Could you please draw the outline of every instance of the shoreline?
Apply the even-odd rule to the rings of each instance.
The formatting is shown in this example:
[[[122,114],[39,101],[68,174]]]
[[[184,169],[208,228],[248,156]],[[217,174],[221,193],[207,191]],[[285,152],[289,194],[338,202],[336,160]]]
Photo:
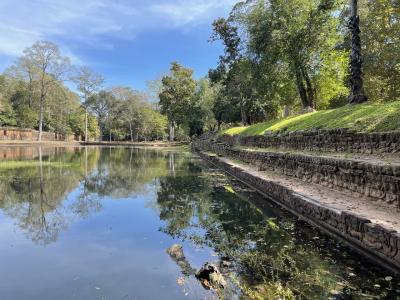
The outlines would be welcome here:
[[[151,142],[87,142],[69,141],[71,142],[63,141],[23,141],[16,140],[12,141],[0,141],[0,147],[26,146],[52,146],[69,147],[92,146],[115,146],[136,147],[159,148],[173,148],[185,146],[189,146],[187,142],[165,142],[161,141]]]

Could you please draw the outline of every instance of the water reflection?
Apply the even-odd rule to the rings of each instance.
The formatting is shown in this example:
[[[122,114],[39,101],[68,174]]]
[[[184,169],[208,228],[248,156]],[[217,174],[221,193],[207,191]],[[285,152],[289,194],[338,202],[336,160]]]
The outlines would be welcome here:
[[[32,156],[31,160],[25,156],[19,160],[3,160],[0,165],[0,207],[5,214],[13,218],[19,226],[35,243],[46,244],[56,241],[60,231],[68,227],[70,211],[78,215],[89,209],[90,204],[85,197],[79,197],[76,202],[75,208],[67,206],[64,202],[69,193],[75,189],[84,175],[83,165],[79,162],[83,159],[83,152],[77,149],[69,149],[72,151],[60,151],[54,148],[49,155],[49,150],[39,147],[29,152]],[[88,166],[92,170],[95,166],[98,152],[93,152],[85,158]]]
[[[0,163],[0,207],[5,214],[13,218],[17,223],[36,244],[47,244],[56,241],[60,231],[65,230],[74,217],[84,218],[101,209],[101,199],[107,196],[115,199],[126,198],[135,193],[144,192],[145,184],[160,176],[164,176],[167,171],[166,153],[133,149],[111,148],[107,149],[91,148],[57,148],[38,147],[25,149],[15,148],[17,154],[21,154],[16,161],[16,155],[7,155],[13,159],[3,159]],[[73,199],[68,199],[69,193],[78,188],[79,192]]]
[[[9,153],[0,163],[0,209],[28,239],[39,245],[61,245],[58,250],[66,261],[77,260],[66,249],[80,241],[82,248],[81,257],[87,260],[106,249],[110,252],[127,252],[116,257],[104,256],[85,271],[104,275],[104,282],[111,286],[104,297],[115,299],[121,289],[130,287],[120,278],[134,278],[138,285],[127,294],[140,299],[151,299],[162,294],[164,299],[198,298],[211,297],[213,293],[203,294],[201,286],[186,269],[199,267],[208,260],[217,263],[226,260],[229,287],[218,295],[231,299],[394,299],[399,296],[399,279],[361,258],[335,242],[262,199],[258,195],[206,165],[189,153],[116,148],[39,148],[16,150],[20,155]],[[164,250],[174,243],[180,243],[188,254],[183,270],[169,258]],[[93,298],[97,288],[78,295]],[[68,298],[70,290],[64,289],[57,297]],[[13,252],[7,252],[11,261],[19,259]],[[51,248],[42,251],[45,256],[54,254]],[[106,268],[95,267],[101,262],[111,264]],[[113,277],[108,277],[109,270],[115,268]],[[175,282],[180,272],[184,279]],[[64,273],[60,269],[52,278]],[[8,240],[4,237],[0,244],[6,244]],[[75,223],[79,230],[70,230]],[[88,240],[86,245],[81,240],[82,236]],[[21,249],[33,250],[24,244]],[[4,295],[0,283],[0,298]],[[156,268],[159,274],[150,273]],[[88,276],[92,283],[95,277]],[[151,284],[160,286],[151,289]],[[15,299],[24,299],[13,294]],[[136,274],[139,267],[142,274]],[[33,255],[30,260],[38,259]]]
[[[248,298],[257,299],[392,299],[398,296],[393,278],[365,261],[356,260],[356,255],[325,236],[320,234],[305,224],[297,221],[276,207],[267,203],[256,194],[233,180],[229,180],[217,171],[205,172],[196,162],[184,160],[180,165],[179,175],[161,178],[157,199],[161,220],[167,222],[161,231],[183,240],[189,240],[196,245],[211,247],[218,255],[233,262],[234,268],[230,275],[231,287],[234,291],[241,290]]]

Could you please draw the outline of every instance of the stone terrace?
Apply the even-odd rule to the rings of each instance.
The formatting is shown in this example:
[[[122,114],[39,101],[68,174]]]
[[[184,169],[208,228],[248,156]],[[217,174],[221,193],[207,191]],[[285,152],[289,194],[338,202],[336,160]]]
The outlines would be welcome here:
[[[400,272],[400,143],[400,133],[356,134],[338,130],[339,131],[319,131],[290,134],[252,137],[206,136],[194,142],[192,146],[201,152],[204,158],[210,160],[235,176],[269,196],[296,214],[309,220],[331,233],[338,235],[357,248],[364,250],[396,267]],[[218,156],[207,155],[210,151]]]

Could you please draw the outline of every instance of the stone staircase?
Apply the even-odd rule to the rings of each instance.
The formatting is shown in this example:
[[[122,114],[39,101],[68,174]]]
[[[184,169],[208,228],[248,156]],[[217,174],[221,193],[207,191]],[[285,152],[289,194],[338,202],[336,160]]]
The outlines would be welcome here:
[[[202,156],[225,170],[299,216],[320,227],[333,235],[342,239],[361,252],[375,258],[383,264],[400,272],[400,133],[363,134],[350,132],[346,130],[300,132],[285,134],[277,134],[252,137],[206,136],[193,142],[192,147],[201,152]]]

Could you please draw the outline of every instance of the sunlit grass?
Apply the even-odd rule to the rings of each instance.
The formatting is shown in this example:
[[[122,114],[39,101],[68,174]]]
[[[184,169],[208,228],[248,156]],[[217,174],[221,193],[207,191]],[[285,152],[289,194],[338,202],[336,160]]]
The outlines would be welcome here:
[[[291,131],[317,129],[350,128],[360,132],[383,132],[387,131],[400,130],[400,101],[384,104],[366,104],[351,106],[347,106],[335,109],[321,111],[275,120],[246,127],[236,127],[228,129],[222,132],[229,135],[261,135],[268,131],[273,131],[284,130]]]

